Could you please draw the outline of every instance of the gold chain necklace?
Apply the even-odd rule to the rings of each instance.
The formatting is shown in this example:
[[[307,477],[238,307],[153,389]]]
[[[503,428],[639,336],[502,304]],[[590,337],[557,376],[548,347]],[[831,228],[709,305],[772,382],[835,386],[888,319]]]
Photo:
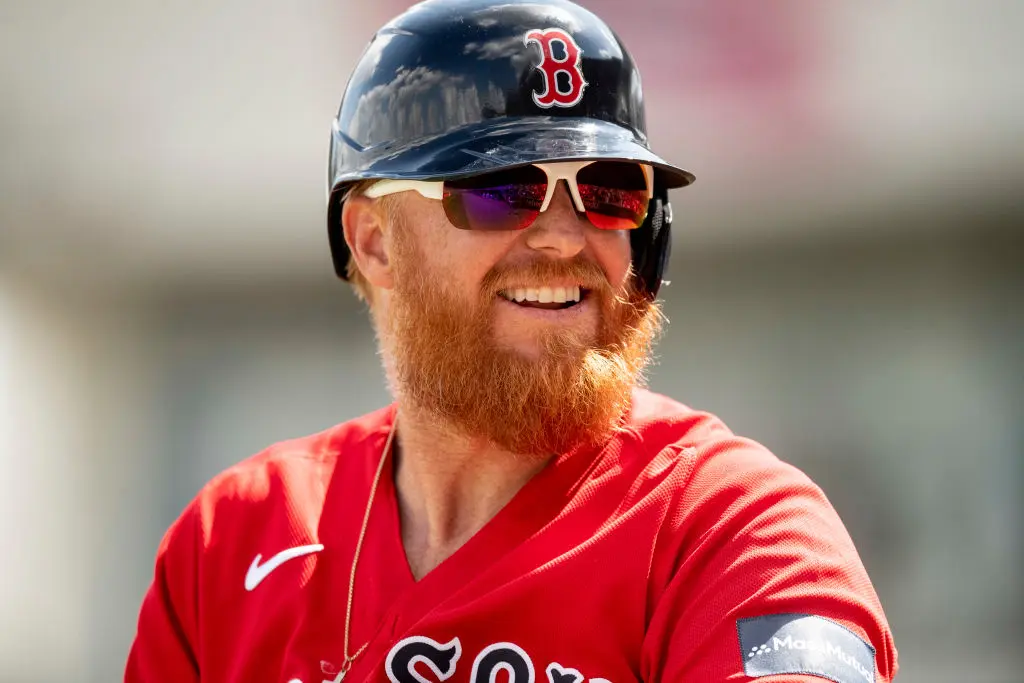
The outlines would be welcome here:
[[[390,430],[378,464],[371,488],[354,554],[350,575],[346,612],[343,650],[344,654],[344,660],[337,676],[332,683],[341,683],[351,667],[354,660],[362,654],[370,642],[365,643],[353,654],[349,655],[349,644],[351,613],[354,591],[356,571],[362,544],[364,539],[375,494],[387,456],[391,448],[397,422],[397,414]]]

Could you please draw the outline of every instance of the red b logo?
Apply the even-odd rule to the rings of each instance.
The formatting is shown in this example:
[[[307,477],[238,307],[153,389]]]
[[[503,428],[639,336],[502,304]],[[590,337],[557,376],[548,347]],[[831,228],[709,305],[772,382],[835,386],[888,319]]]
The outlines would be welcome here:
[[[533,30],[524,37],[524,44],[538,43],[542,54],[542,61],[536,67],[544,75],[544,93],[533,92],[533,99],[537,106],[548,109],[553,106],[572,107],[579,103],[588,84],[581,69],[582,51],[571,36],[561,29],[551,28],[543,30]],[[565,55],[564,59],[556,59],[552,47],[553,41],[563,44]],[[569,75],[569,89],[565,90],[559,89],[558,73]]]

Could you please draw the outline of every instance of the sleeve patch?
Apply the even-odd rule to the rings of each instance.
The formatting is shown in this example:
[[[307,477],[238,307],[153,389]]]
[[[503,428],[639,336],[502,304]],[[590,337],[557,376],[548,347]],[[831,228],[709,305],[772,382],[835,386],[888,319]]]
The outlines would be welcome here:
[[[839,683],[875,683],[875,651],[873,647],[847,628],[833,621],[818,616],[799,614],[778,614],[738,620],[737,627],[745,674],[753,678],[782,674],[798,674],[813,675]]]

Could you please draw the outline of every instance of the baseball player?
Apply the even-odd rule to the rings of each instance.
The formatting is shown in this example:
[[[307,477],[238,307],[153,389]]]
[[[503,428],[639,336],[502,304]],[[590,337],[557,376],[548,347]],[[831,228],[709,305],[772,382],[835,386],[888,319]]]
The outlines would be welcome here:
[[[177,682],[390,683],[721,683],[764,679],[765,683],[880,683],[892,681],[898,665],[890,628],[851,540],[820,488],[757,443],[735,435],[716,417],[639,388],[661,319],[656,299],[669,252],[672,215],[666,192],[692,183],[693,175],[652,153],[646,137],[640,74],[622,42],[596,15],[566,0],[429,0],[410,9],[378,31],[352,74],[333,127],[330,147],[328,229],[335,269],[367,301],[394,404],[312,436],[278,444],[210,480],[170,528],[158,550],[154,580],[144,600],[124,679],[129,683]]]

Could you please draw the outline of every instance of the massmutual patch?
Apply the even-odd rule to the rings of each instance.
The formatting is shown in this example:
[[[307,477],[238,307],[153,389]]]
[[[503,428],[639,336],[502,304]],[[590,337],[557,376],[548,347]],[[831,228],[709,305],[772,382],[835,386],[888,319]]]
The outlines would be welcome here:
[[[799,614],[779,614],[738,620],[737,627],[746,675],[753,678],[781,674],[805,674],[817,676],[839,683],[875,683],[875,649],[847,628],[833,621],[818,616]]]

